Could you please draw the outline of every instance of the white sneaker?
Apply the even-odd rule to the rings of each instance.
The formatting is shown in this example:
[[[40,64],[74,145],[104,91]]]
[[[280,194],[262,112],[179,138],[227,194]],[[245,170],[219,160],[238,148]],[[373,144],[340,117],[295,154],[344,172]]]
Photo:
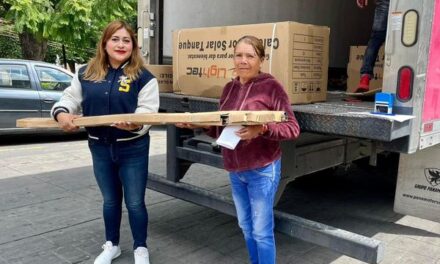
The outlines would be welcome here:
[[[143,247],[137,247],[134,253],[135,264],[150,264],[149,257],[149,253],[147,248]]]
[[[107,241],[102,247],[103,248],[103,252],[95,259],[94,264],[111,264],[112,260],[120,256],[121,252],[120,246],[113,246],[112,242],[111,241]]]

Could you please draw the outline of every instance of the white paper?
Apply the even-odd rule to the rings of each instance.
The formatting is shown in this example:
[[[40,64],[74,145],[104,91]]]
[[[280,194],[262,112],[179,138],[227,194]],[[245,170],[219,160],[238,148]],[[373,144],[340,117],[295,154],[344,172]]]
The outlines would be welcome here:
[[[226,126],[217,140],[216,143],[221,146],[232,150],[235,149],[235,148],[240,140],[240,139],[241,138],[234,133],[244,127],[240,125],[241,126]]]
[[[396,115],[398,114],[392,115],[380,114],[376,114],[369,112],[348,112],[347,114],[353,115],[354,114],[361,115],[365,115],[374,116],[390,120],[401,122],[415,118],[415,116],[411,115]]]

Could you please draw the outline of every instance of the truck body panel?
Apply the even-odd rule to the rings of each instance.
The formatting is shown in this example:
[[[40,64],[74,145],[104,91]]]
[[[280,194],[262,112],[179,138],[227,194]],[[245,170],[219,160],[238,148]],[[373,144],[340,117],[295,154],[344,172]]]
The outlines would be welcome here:
[[[420,143],[420,148],[422,149],[438,143],[440,142],[440,64],[440,2],[437,1],[434,8],[434,13],[432,26],[430,47],[429,54],[429,60],[426,81],[427,81],[422,121],[423,119]]]
[[[440,66],[440,2],[437,1],[434,8],[434,13],[431,34],[431,39],[430,43],[429,52],[426,86],[426,90],[424,104],[423,114],[422,119],[424,123],[431,121],[440,120],[440,76],[439,72]]]
[[[390,10],[386,43],[383,87],[383,91],[398,94],[394,109],[395,113],[414,115],[415,117],[411,122],[411,130],[408,140],[408,148],[401,153],[413,153],[417,151],[440,143],[440,127],[438,123],[440,116],[438,109],[440,104],[439,84],[440,74],[440,63],[438,58],[440,37],[439,0],[412,1],[396,0],[390,2]],[[399,90],[405,83],[404,73],[406,68],[411,74],[409,97],[405,100],[399,98]],[[415,34],[413,43],[405,43],[407,36]],[[411,15],[414,19],[407,19]]]

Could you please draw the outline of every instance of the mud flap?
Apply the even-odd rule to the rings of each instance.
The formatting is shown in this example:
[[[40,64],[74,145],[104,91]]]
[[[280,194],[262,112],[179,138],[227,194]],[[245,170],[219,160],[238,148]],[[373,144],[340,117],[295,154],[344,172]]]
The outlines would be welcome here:
[[[423,150],[418,151],[413,154],[401,154],[400,156],[398,177],[396,191],[394,207],[395,212],[414,216],[433,221],[440,222],[440,144]]]

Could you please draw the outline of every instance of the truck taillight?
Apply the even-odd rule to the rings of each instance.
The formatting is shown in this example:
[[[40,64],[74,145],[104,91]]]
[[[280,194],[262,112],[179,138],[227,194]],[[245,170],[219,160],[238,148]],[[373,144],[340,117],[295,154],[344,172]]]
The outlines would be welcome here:
[[[433,124],[432,122],[430,123],[425,123],[423,127],[424,128],[423,131],[425,133],[432,132],[433,130]]]
[[[405,67],[400,68],[398,74],[398,81],[396,94],[398,100],[404,102],[409,101],[412,97],[412,91],[413,85],[414,73],[411,67],[407,66],[403,66]]]

